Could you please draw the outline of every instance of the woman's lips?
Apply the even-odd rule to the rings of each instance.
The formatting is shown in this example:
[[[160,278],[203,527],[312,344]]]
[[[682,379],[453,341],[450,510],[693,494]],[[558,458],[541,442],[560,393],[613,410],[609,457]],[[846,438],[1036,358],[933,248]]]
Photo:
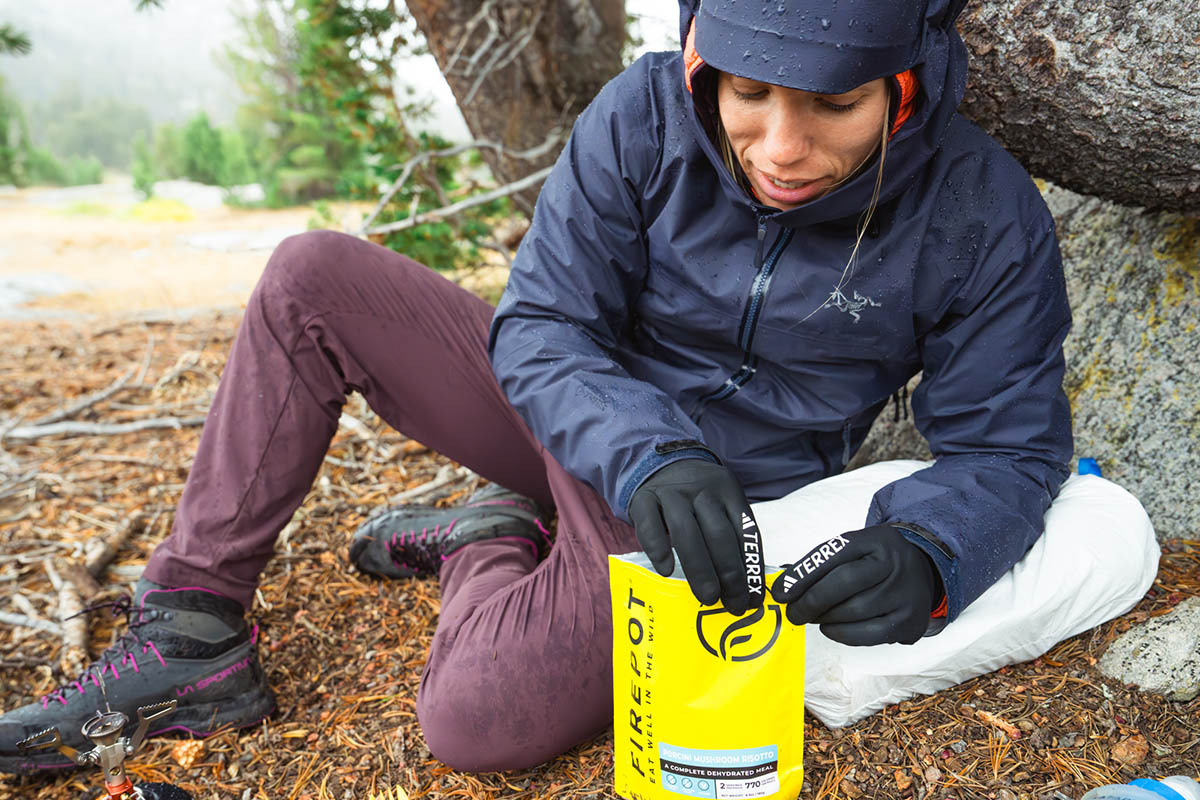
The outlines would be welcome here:
[[[773,183],[770,176],[760,170],[756,170],[761,191],[772,200],[788,205],[798,205],[813,199],[822,193],[826,183],[825,179],[817,179],[806,182],[796,188],[783,188]],[[788,183],[795,183],[795,181],[784,181]]]

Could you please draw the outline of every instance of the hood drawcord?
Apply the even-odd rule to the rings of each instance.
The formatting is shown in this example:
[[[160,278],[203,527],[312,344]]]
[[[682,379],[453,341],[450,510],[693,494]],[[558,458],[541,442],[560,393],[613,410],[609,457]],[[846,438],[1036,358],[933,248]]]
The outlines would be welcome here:
[[[899,423],[902,413],[904,419],[907,420],[909,416],[907,405],[908,397],[907,384],[892,394],[893,408],[893,423]]]
[[[848,420],[843,423],[842,435],[843,445],[842,464],[843,470],[847,465],[851,456],[851,422]]]

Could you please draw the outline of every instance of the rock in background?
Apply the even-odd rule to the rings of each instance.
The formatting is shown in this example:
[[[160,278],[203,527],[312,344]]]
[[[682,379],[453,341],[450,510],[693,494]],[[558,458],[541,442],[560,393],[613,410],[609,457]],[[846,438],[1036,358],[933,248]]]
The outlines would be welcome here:
[[[1075,324],[1066,345],[1068,370],[1065,386],[1072,405],[1077,457],[1096,457],[1105,475],[1133,493],[1146,507],[1160,540],[1172,537],[1194,538],[1200,530],[1200,503],[1196,502],[1200,467],[1200,245],[1200,220],[1167,213],[1147,213],[1047,186],[1044,195],[1057,221]]]
[[[1125,487],[1144,503],[1160,540],[1173,537],[1194,538],[1200,528],[1200,333],[1200,218],[1152,212],[1111,203],[1046,184],[1042,192],[1056,219],[1075,325],[1065,345],[1067,368],[1065,386],[1073,411],[1076,457],[1096,458],[1106,477]],[[891,405],[883,413],[849,468],[892,458],[931,458],[928,448],[907,417],[895,422]]]

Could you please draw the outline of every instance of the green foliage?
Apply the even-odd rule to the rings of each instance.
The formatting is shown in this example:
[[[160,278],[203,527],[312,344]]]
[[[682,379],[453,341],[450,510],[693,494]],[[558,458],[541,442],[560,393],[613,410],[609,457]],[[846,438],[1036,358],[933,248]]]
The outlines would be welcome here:
[[[250,183],[258,179],[247,138],[238,127],[214,127],[205,112],[198,112],[182,128],[170,123],[163,123],[156,128],[151,142],[134,137],[135,162],[133,168],[136,185],[139,173],[157,179],[183,178],[208,184],[229,187]]]
[[[6,92],[4,81],[0,78],[0,182],[21,187],[34,184],[67,185],[80,185],[98,183],[102,177],[103,166],[94,156],[84,157],[73,155],[63,160],[56,158],[48,148],[32,146],[25,115],[17,100]]]
[[[255,178],[244,138],[239,130],[235,128],[221,128],[220,133],[223,167],[219,177],[219,185],[226,187],[231,187],[253,182]]]
[[[14,29],[10,24],[0,25],[0,54],[25,55],[32,51],[32,43],[27,35]]]
[[[634,62],[636,51],[646,43],[641,31],[641,16],[636,14],[626,13],[625,18],[625,36],[622,46],[621,59],[623,66],[628,67]]]
[[[421,151],[449,146],[449,142],[433,136],[412,134],[406,126],[428,114],[427,106],[398,99],[396,89],[405,82],[394,67],[422,47],[413,22],[394,6],[366,8],[357,0],[262,0],[256,13],[244,15],[240,20],[247,47],[228,51],[228,62],[250,100],[237,115],[253,162],[261,168],[268,205],[334,198],[374,200],[395,179],[400,165]],[[386,235],[383,243],[437,269],[459,268],[478,256],[474,242],[491,234],[487,215],[510,209],[506,201],[459,215],[449,221],[430,223]],[[458,181],[470,158],[440,160],[417,171],[375,222],[382,224],[441,207],[470,193]],[[312,224],[330,224],[319,207]]]
[[[152,127],[149,113],[142,106],[112,98],[96,98],[84,96],[77,84],[70,84],[63,87],[40,107],[39,117],[46,120],[44,129],[37,132],[37,141],[59,156],[93,156],[107,166],[124,170],[130,167],[133,158],[132,143],[138,131],[148,135]]]
[[[75,155],[60,160],[46,148],[30,148],[28,159],[28,183],[64,186],[87,185],[101,183],[103,174],[103,164],[94,156],[83,157]]]
[[[0,76],[0,182],[20,186],[28,185],[29,179],[28,172],[29,140],[27,125],[24,114],[17,100],[6,91],[3,79]]]
[[[326,200],[317,200],[313,205],[314,214],[309,219],[306,226],[308,230],[325,229],[336,229],[337,225],[332,208]]]
[[[183,149],[183,135],[182,130],[171,123],[163,123],[154,130],[152,145],[153,151],[153,162],[160,179],[171,179],[184,178],[186,170]]]
[[[145,199],[149,199],[153,194],[154,185],[157,179],[157,174],[152,151],[144,133],[139,131],[136,135],[133,143],[134,159],[131,171],[135,190],[141,193]]]
[[[191,180],[207,184],[219,185],[225,170],[224,152],[219,131],[212,126],[205,112],[199,112],[186,124],[182,132],[182,155],[183,176]]]

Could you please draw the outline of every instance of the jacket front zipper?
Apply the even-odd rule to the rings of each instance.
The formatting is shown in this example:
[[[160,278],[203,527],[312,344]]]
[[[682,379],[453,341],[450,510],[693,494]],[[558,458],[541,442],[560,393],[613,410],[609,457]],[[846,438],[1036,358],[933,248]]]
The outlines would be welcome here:
[[[766,217],[758,215],[757,240],[755,262],[756,273],[739,326],[738,343],[743,352],[743,360],[738,369],[717,389],[701,397],[692,416],[694,421],[698,423],[708,405],[713,402],[726,399],[735,393],[752,378],[757,368],[757,358],[752,351],[754,336],[774,271],[783,251],[794,236],[794,229],[784,228],[764,259],[764,246],[766,231]]]

